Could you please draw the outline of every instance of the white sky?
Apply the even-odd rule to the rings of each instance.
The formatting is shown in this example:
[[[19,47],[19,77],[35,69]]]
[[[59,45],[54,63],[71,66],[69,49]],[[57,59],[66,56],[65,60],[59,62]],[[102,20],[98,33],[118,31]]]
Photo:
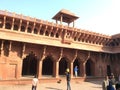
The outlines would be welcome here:
[[[16,12],[14,13],[22,14],[26,16],[35,17],[44,20],[53,21],[51,18],[59,11],[62,9],[66,9],[69,10],[74,13],[78,16],[81,17],[74,23],[76,23],[75,26],[79,28],[84,29],[91,31],[108,35],[111,35],[120,33],[120,0],[30,0],[1,0],[0,3],[1,3],[0,8],[0,10],[7,10],[11,12]]]
[[[87,30],[96,32],[104,34],[111,35],[120,33],[120,0],[113,0],[112,3],[112,5],[108,8],[105,10],[104,11],[104,12],[96,16],[91,18],[85,22],[80,25],[81,26],[77,25],[77,27],[83,28],[81,29],[87,29]],[[77,24],[80,22],[75,23]]]

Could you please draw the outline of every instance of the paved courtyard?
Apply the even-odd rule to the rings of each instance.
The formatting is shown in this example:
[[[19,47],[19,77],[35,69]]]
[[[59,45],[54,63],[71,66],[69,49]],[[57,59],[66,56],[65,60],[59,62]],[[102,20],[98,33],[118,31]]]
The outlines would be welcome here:
[[[102,82],[101,81],[97,81],[85,82],[71,81],[71,89],[74,90],[102,90],[102,84],[101,86]],[[61,83],[40,83],[37,88],[37,90],[66,90],[66,81],[62,81]],[[31,85],[30,84],[28,85],[0,85],[0,90],[31,90]]]

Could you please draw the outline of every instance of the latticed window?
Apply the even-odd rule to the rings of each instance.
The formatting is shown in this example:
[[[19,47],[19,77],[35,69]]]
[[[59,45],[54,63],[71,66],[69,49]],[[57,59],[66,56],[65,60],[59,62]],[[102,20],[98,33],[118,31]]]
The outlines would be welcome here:
[[[56,34],[56,38],[59,38],[59,34],[57,32]]]
[[[51,33],[51,37],[54,37],[54,33],[52,31]]]
[[[11,24],[10,23],[6,23],[5,29],[6,28],[7,29],[11,29]]]
[[[18,25],[14,25],[14,30],[18,30]]]
[[[37,35],[38,31],[35,27],[34,32],[35,35],[36,33]]]
[[[27,32],[30,33],[32,32],[31,28],[29,26]]]
[[[23,26],[21,26],[21,31],[24,32],[25,32],[25,27]]]
[[[76,39],[78,38],[74,37],[74,41],[78,40]]]
[[[47,30],[45,33],[46,36],[49,36],[49,34]]]
[[[44,31],[43,33],[43,30],[40,30],[40,35],[43,35]]]

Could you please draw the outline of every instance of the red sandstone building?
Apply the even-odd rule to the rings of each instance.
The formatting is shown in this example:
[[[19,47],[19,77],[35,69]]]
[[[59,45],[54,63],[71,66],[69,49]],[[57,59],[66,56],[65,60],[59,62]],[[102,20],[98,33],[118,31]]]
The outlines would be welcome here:
[[[71,77],[74,78],[74,75],[73,68],[77,65],[79,69],[78,74],[78,79],[82,78],[93,77],[102,77],[112,72],[116,75],[120,74],[120,69],[119,71],[120,65],[120,34],[116,35],[110,36],[97,33],[84,30],[80,29],[74,27],[75,23],[74,21],[79,18],[74,14],[67,10],[64,10],[64,9],[59,12],[52,18],[56,20],[56,23],[46,21],[26,16],[18,14],[5,11],[0,11],[0,83],[7,82],[9,82],[9,80],[13,80],[14,82],[21,83],[28,83],[27,81],[29,76],[32,76],[36,74],[38,75],[39,80],[43,80],[47,78],[50,79],[51,77],[54,81],[55,80],[62,77],[65,73],[66,68],[70,68]],[[63,21],[64,22],[68,24],[67,26],[63,25]],[[74,23],[72,27],[70,27],[70,23]],[[57,22],[60,21],[60,23]]]

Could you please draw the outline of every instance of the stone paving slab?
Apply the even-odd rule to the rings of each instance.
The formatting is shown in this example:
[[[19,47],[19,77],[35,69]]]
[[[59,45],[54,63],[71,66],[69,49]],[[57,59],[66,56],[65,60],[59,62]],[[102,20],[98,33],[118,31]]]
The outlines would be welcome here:
[[[102,90],[102,82],[101,81],[97,81],[85,82],[77,82],[79,81],[74,82],[76,81],[72,82],[71,80],[71,90]],[[66,90],[66,81],[59,83],[42,83],[38,84],[37,90]],[[31,90],[31,85],[30,84],[28,85],[0,85],[0,90]]]

